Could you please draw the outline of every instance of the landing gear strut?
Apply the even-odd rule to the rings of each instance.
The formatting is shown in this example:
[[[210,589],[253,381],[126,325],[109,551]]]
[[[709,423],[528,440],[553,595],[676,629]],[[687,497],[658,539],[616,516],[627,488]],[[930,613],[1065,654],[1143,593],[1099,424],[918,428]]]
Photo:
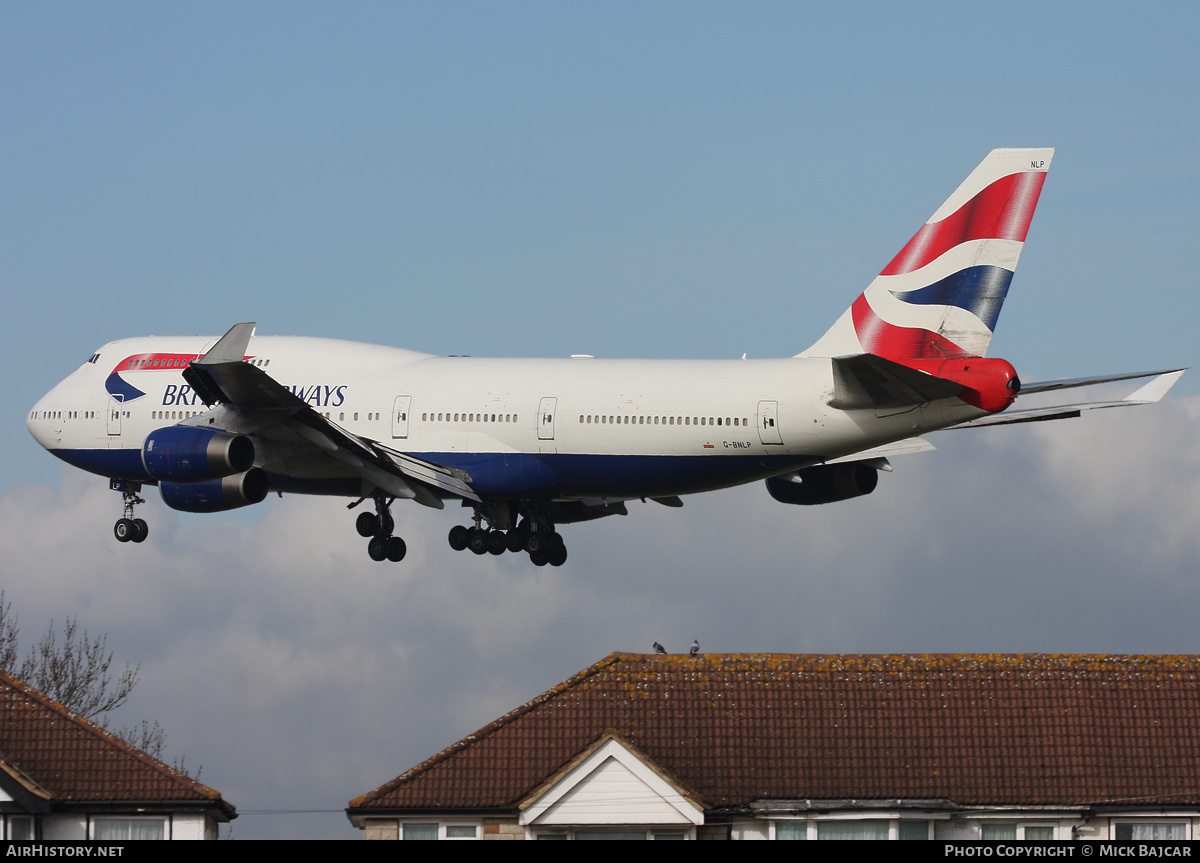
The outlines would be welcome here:
[[[566,561],[567,553],[562,537],[555,531],[552,523],[540,520],[522,519],[520,523],[505,530],[503,526],[512,525],[516,515],[505,519],[506,513],[488,512],[477,506],[473,518],[475,524],[471,527],[457,525],[450,530],[448,537],[450,547],[456,551],[469,550],[478,555],[488,554],[500,555],[507,551],[515,553],[528,552],[531,562],[538,566],[552,565],[560,566]],[[481,524],[486,517],[490,529],[485,529]]]
[[[394,521],[390,514],[390,505],[394,499],[387,499],[383,494],[376,494],[374,498],[376,513],[363,512],[356,518],[356,528],[360,536],[371,538],[368,544],[368,555],[376,561],[390,560],[394,562],[400,562],[406,555],[406,545],[402,538],[393,535]],[[356,506],[361,500],[350,505]]]
[[[144,541],[148,535],[148,524],[140,518],[134,518],[134,505],[146,503],[138,494],[141,488],[141,483],[131,481],[111,480],[111,488],[122,491],[124,516],[114,524],[114,535],[118,541],[140,543]]]

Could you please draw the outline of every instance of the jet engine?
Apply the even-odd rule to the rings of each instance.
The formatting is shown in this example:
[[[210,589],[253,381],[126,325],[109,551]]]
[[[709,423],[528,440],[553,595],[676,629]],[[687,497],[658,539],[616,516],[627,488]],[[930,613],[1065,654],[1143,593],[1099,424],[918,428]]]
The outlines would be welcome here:
[[[768,478],[766,482],[767,488],[773,498],[784,503],[802,505],[814,505],[835,502],[869,494],[874,491],[878,482],[878,470],[860,462],[816,466],[802,469],[794,474]],[[800,483],[791,479],[795,474],[799,476]]]
[[[269,490],[269,481],[266,473],[261,468],[252,468],[240,474],[202,482],[160,482],[159,486],[162,499],[171,509],[196,513],[205,513],[229,510],[263,501]]]
[[[197,483],[247,472],[253,466],[255,455],[254,445],[248,437],[213,429],[174,426],[156,429],[146,439],[142,448],[142,462],[147,472],[157,480],[175,483]]]

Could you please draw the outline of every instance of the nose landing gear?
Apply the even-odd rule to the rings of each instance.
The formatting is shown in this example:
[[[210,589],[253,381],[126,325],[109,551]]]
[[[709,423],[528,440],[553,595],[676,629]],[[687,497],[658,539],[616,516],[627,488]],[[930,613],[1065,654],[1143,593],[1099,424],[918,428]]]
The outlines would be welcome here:
[[[148,524],[140,518],[134,518],[133,506],[146,502],[137,494],[141,488],[141,484],[133,481],[111,480],[110,487],[123,493],[124,516],[114,524],[114,534],[117,540],[123,543],[128,542],[141,543],[148,537]]]

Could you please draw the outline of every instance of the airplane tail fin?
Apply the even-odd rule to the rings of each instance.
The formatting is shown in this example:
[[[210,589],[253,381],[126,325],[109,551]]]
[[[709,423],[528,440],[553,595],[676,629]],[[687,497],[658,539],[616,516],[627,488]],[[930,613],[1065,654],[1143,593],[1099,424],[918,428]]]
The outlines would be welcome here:
[[[833,357],[869,353],[894,361],[985,356],[1030,224],[1054,149],[993,149],[820,340],[797,357]]]

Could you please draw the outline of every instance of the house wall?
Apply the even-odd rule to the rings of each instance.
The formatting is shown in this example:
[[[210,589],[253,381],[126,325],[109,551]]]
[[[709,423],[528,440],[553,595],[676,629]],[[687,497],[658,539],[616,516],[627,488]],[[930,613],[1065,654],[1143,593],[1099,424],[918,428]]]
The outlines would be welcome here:
[[[218,824],[212,817],[197,813],[172,814],[160,816],[169,821],[166,833],[174,840],[214,840],[218,838]],[[41,816],[42,822],[42,838],[49,840],[84,840],[88,838],[89,818],[86,813],[54,813]],[[107,817],[123,817],[114,813],[92,814],[92,818]]]
[[[194,840],[217,839],[216,821],[201,814],[175,814],[172,819],[171,837],[175,840]]]
[[[48,814],[42,816],[42,838],[50,840],[82,840],[87,839],[87,818],[85,814],[72,813],[70,814]]]
[[[363,840],[399,840],[401,820],[422,823],[430,823],[437,822],[443,829],[448,825],[474,825],[477,829],[477,838],[485,840],[513,840],[526,838],[526,828],[519,824],[516,818],[506,819],[489,818],[485,819],[439,818],[432,816],[399,819],[395,817],[362,818]]]

